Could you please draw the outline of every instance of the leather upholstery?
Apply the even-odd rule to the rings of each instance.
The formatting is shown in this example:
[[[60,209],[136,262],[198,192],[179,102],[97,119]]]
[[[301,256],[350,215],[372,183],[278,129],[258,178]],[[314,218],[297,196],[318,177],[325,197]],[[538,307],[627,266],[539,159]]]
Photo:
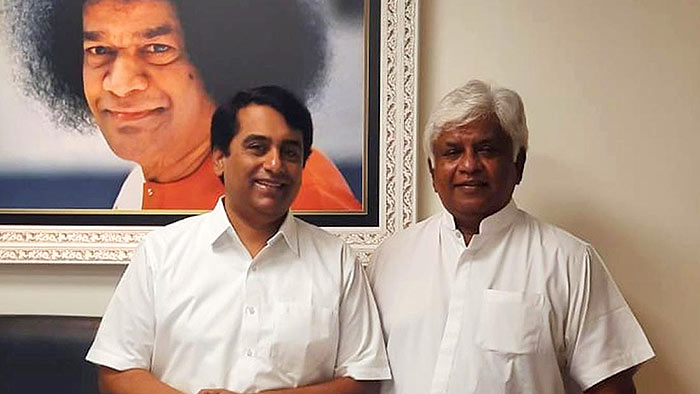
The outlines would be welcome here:
[[[83,359],[94,337],[100,321],[99,317],[56,316],[40,315],[0,315],[0,393],[15,394],[94,394],[98,393],[96,367]]]

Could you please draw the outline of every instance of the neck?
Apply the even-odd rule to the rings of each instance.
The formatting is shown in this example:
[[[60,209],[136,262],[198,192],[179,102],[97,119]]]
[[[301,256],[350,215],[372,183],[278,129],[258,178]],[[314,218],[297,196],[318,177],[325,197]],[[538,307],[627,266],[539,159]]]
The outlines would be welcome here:
[[[471,239],[474,235],[479,233],[479,226],[481,222],[481,218],[477,219],[466,220],[463,218],[457,218],[457,216],[454,216],[455,224],[456,228],[462,233],[464,239],[464,243],[468,245]]]
[[[273,220],[257,220],[236,214],[234,209],[227,204],[227,200],[224,198],[224,205],[226,209],[227,217],[234,228],[244,246],[253,258],[263,249],[270,238],[276,234],[286,217],[286,215]]]

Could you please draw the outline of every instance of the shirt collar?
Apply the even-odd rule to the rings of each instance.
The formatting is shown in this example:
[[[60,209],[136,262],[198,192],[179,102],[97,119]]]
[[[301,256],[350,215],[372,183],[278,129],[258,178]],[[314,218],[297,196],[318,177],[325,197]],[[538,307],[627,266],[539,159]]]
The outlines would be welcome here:
[[[483,237],[498,233],[503,229],[510,225],[515,219],[519,210],[514,200],[511,198],[508,204],[500,210],[482,220],[479,226],[479,235]],[[453,231],[457,230],[453,215],[450,213],[443,207],[442,220],[442,225],[448,230]]]
[[[223,202],[223,197],[220,197],[214,208],[210,213],[209,221],[203,230],[207,232],[206,238],[212,245],[217,241],[230,229],[232,230],[232,227],[228,219]]]
[[[207,239],[212,245],[221,239],[223,235],[229,232],[233,238],[239,238],[231,224],[226,213],[223,201],[223,197],[221,197],[214,208],[210,213],[209,222],[206,227],[207,235]],[[276,234],[271,237],[267,242],[269,246],[282,236],[290,250],[298,256],[299,252],[297,226],[295,219],[291,212],[287,212],[286,216],[282,224]]]
[[[277,238],[283,237],[287,245],[292,252],[299,256],[299,254],[297,224],[292,213],[288,211],[284,221],[275,235],[268,240],[268,244],[272,244]]]

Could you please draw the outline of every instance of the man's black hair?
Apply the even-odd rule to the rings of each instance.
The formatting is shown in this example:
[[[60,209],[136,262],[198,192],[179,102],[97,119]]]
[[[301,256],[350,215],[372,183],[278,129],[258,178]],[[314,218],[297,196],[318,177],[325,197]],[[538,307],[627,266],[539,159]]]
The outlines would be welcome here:
[[[217,108],[212,118],[211,127],[211,149],[223,152],[227,157],[230,153],[230,142],[239,131],[238,112],[242,109],[253,104],[269,106],[281,114],[290,128],[302,134],[303,154],[304,165],[311,152],[311,147],[313,140],[313,126],[310,113],[306,106],[291,92],[279,86],[262,86],[237,92],[231,99]]]
[[[304,100],[310,100],[325,82],[326,50],[326,24],[316,8],[308,1],[300,0],[164,0],[170,2],[175,8],[182,26],[186,52],[191,63],[197,68],[209,94],[217,104],[232,92],[265,84],[282,85]],[[90,122],[91,116],[84,97],[82,75],[82,8],[84,2],[97,0],[9,0],[6,5],[7,23],[12,34],[11,45],[22,67],[23,86],[31,96],[39,99],[52,111],[55,121],[69,128],[82,129]]]

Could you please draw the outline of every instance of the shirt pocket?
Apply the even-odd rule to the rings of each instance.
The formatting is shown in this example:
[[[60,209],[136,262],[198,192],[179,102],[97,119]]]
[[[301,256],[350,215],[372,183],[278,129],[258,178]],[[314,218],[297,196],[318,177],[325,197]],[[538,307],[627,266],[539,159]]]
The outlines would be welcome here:
[[[271,360],[286,372],[304,375],[311,373],[328,372],[332,374],[337,346],[335,342],[336,332],[336,313],[331,309],[319,306],[291,303],[276,303],[274,309],[274,324],[271,348]]]
[[[541,333],[543,301],[543,296],[538,294],[487,289],[484,291],[475,334],[475,341],[477,345],[486,350],[511,354],[523,354],[532,353],[537,350]]]

